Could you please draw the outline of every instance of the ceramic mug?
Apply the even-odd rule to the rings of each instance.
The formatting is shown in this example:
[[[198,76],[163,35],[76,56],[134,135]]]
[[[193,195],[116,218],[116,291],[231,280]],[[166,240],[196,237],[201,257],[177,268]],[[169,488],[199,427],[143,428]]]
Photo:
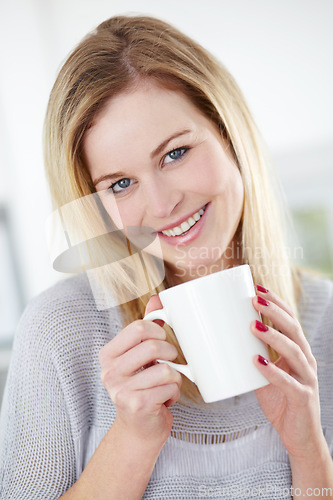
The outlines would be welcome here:
[[[258,371],[253,362],[253,357],[259,354],[269,359],[269,354],[265,345],[250,332],[250,323],[255,320],[261,320],[259,313],[254,309],[252,302],[255,292],[251,271],[249,265],[243,265],[224,270],[183,283],[162,291],[159,295],[163,308],[149,313],[142,319],[147,320],[161,319],[173,329],[188,365],[180,365],[172,362],[161,360],[186,376],[196,384],[205,402],[210,403],[228,398],[263,387],[270,382]]]

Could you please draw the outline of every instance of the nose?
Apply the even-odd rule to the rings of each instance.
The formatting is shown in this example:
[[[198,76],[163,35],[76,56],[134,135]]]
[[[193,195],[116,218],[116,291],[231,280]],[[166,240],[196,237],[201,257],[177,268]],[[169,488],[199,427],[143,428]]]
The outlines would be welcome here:
[[[163,218],[169,217],[173,212],[175,208],[180,202],[183,196],[183,193],[173,185],[168,182],[162,177],[149,181],[149,186],[147,185],[144,195],[145,195],[147,213],[150,217]]]

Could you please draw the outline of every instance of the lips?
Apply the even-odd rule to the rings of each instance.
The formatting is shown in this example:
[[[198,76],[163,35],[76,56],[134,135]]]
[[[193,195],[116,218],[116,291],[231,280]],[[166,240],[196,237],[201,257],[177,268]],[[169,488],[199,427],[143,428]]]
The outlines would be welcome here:
[[[205,205],[186,220],[185,220],[180,224],[169,229],[168,229],[161,231],[162,233],[173,237],[182,235],[187,233],[190,229],[193,226],[198,222],[204,213],[205,209],[206,209],[206,205]]]
[[[196,212],[192,212],[186,216],[179,220],[164,227],[156,231],[158,233],[175,228],[176,227],[180,227],[182,223],[186,222],[190,217],[192,217],[198,212],[202,209],[206,209],[204,208],[208,205],[204,205],[204,206]]]
[[[194,223],[191,227],[182,234],[178,235],[171,236],[164,234],[160,231],[157,233],[160,239],[173,246],[178,245],[183,245],[187,244],[191,242],[198,237],[205,223],[210,208],[211,202],[202,207],[204,211],[199,220]],[[186,222],[187,219],[183,219],[183,222]]]

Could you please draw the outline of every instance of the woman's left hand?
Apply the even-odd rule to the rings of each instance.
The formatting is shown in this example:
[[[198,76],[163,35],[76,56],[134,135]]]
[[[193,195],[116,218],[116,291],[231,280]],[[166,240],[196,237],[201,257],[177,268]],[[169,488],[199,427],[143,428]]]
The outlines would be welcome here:
[[[302,459],[318,451],[324,444],[324,439],[321,427],[319,398],[316,361],[299,323],[295,315],[282,299],[270,291],[263,292],[257,289],[259,294],[253,298],[254,308],[271,321],[274,327],[263,331],[258,330],[262,324],[251,323],[251,330],[254,335],[281,355],[277,361],[266,364],[264,360],[257,357],[255,363],[260,372],[269,380],[270,384],[255,391],[258,400],[263,411],[279,434],[283,444],[291,457]]]

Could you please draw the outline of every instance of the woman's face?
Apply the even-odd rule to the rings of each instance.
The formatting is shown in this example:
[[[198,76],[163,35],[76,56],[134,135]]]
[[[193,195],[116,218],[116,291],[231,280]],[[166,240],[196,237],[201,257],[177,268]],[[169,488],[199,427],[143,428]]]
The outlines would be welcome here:
[[[84,152],[89,171],[97,191],[103,191],[102,199],[117,227],[136,226],[147,226],[159,239],[164,260],[168,271],[173,273],[176,282],[186,281],[218,270],[237,263],[232,256],[223,255],[233,239],[242,215],[244,193],[241,175],[217,127],[200,112],[181,92],[168,90],[152,83],[144,83],[131,92],[121,94],[109,101],[86,134],[84,141]]]

